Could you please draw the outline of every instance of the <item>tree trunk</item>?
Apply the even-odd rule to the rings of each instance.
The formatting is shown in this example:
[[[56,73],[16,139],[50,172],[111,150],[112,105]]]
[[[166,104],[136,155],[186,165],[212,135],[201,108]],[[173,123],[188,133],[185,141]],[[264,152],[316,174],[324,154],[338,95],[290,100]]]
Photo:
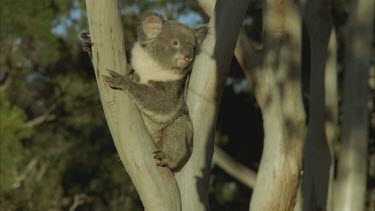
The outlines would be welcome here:
[[[213,140],[217,117],[218,112],[225,80],[229,70],[234,49],[239,32],[249,1],[249,0],[236,1],[218,0],[213,11],[209,24],[209,32],[200,49],[200,53],[196,58],[190,80],[188,91],[187,101],[194,128],[194,146],[192,155],[185,167],[179,172],[177,172],[175,176],[180,189],[183,210],[190,211],[208,210],[208,190],[210,171],[213,152]]]
[[[263,211],[292,210],[294,206],[297,194],[300,179],[302,151],[305,128],[305,116],[302,101],[300,76],[301,32],[301,17],[300,12],[295,4],[290,0],[267,0],[263,18],[265,34],[264,41],[264,56],[261,68],[255,68],[255,94],[263,114],[264,130],[265,135],[263,153],[260,166],[257,177],[256,185],[251,199],[250,210],[255,211],[261,210]]]
[[[310,50],[311,54],[310,61],[310,91],[309,114],[309,121],[306,142],[304,147],[303,162],[303,166],[304,172],[303,176],[302,191],[303,211],[327,210],[331,210],[331,205],[327,204],[329,188],[333,162],[333,156],[331,146],[327,138],[325,124],[325,74],[327,54],[329,40],[333,25],[332,23],[330,9],[330,2],[325,0],[309,0],[307,3],[304,18],[310,44]]]
[[[341,140],[341,147],[338,161],[337,188],[335,188],[336,198],[335,209],[339,211],[355,211],[364,210],[365,206],[367,171],[368,137],[368,78],[370,65],[371,47],[373,37],[374,11],[374,0],[359,0],[354,2],[353,8],[349,18],[345,39],[345,64],[344,80],[342,129]]]
[[[146,210],[170,210],[172,211],[181,210],[181,201],[177,184],[171,172],[165,168],[156,167],[152,152],[156,150],[156,146],[148,134],[138,110],[127,95],[120,91],[116,91],[110,88],[103,82],[102,75],[107,74],[106,69],[114,70],[122,74],[126,73],[126,61],[123,31],[118,9],[118,0],[106,0],[100,1],[86,0],[87,10],[91,35],[91,39],[94,44],[92,50],[92,58],[101,99],[108,125],[118,153],[130,177],[138,192]]]
[[[334,170],[335,168],[334,155],[335,157],[333,147],[337,138],[338,120],[338,89],[337,78],[338,74],[337,59],[337,42],[336,33],[334,28],[331,33],[329,42],[328,47],[328,52],[325,73],[325,126],[327,141],[330,147],[331,153],[331,165],[329,171],[328,195],[327,198],[327,210],[334,210]]]
[[[260,167],[258,171],[256,184],[250,204],[250,210],[292,210],[294,206],[298,189],[301,169],[301,162],[305,125],[305,116],[303,107],[300,82],[301,22],[300,14],[295,5],[290,1],[276,0],[278,1],[268,1],[264,12],[265,34],[264,43],[261,49],[255,49],[251,44],[245,33],[241,32],[235,51],[236,57],[246,76],[252,83],[256,97],[262,111],[264,130],[265,135],[263,153]]]

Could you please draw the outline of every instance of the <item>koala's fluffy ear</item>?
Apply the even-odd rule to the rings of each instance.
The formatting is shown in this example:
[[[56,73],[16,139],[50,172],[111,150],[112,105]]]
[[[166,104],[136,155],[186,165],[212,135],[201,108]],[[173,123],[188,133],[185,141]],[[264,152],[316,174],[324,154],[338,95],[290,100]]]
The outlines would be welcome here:
[[[200,27],[196,29],[195,30],[195,36],[197,40],[198,44],[198,45],[202,45],[201,44],[205,38],[208,32],[208,27],[209,26],[205,25]]]
[[[159,14],[151,12],[147,12],[142,14],[141,14],[138,19],[137,32],[138,37],[138,41],[142,43],[146,42],[148,40],[155,38],[159,35],[162,30],[163,23],[164,21],[162,17]]]

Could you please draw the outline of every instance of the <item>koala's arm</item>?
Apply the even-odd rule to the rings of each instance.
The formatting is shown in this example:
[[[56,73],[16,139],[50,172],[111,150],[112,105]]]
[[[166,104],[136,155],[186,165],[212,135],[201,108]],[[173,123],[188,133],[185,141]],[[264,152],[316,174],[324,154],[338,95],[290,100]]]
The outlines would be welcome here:
[[[163,100],[163,90],[159,89],[154,86],[137,83],[131,80],[131,75],[127,74],[128,75],[123,75],[119,74],[112,70],[108,70],[111,77],[103,75],[103,78],[111,88],[124,91],[131,97],[136,105],[140,108],[146,108],[152,105],[155,106],[154,103],[158,101]]]

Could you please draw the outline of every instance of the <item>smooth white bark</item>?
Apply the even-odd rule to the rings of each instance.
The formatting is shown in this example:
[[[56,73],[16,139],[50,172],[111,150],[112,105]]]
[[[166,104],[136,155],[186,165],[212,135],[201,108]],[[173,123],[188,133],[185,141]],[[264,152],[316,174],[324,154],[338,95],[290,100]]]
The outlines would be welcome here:
[[[260,67],[254,68],[255,88],[255,95],[262,111],[264,131],[265,135],[263,152],[260,166],[257,177],[256,185],[251,199],[250,208],[251,211],[277,211],[292,210],[295,204],[300,179],[302,151],[305,128],[305,115],[302,100],[300,75],[301,49],[301,15],[299,10],[294,1],[284,0],[267,0],[263,16],[265,33],[263,54],[264,56]]]
[[[216,2],[209,24],[209,32],[200,49],[200,53],[196,58],[190,79],[187,100],[190,115],[192,119],[194,128],[194,146],[192,155],[185,167],[179,172],[175,174],[180,190],[183,210],[190,211],[208,210],[208,185],[212,158],[213,150],[213,137],[216,126],[216,121],[225,80],[227,74],[230,66],[236,41],[238,36],[242,21],[245,15],[249,0],[234,1],[220,0]]]
[[[246,76],[251,82],[258,102],[262,110],[265,139],[261,165],[258,171],[256,185],[251,199],[250,210],[292,210],[295,203],[301,171],[301,161],[304,136],[305,122],[300,83],[301,17],[300,13],[296,7],[291,1],[267,1],[267,7],[264,15],[265,25],[265,34],[264,43],[259,47],[252,46],[245,33],[241,33],[235,50],[236,57]]]
[[[87,0],[86,1],[91,37],[94,44],[92,48],[93,62],[103,107],[109,128],[119,155],[140,196],[146,210],[168,210],[175,211],[181,210],[181,204],[179,192],[176,182],[171,172],[165,168],[157,167],[151,153],[156,150],[156,147],[146,130],[138,110],[127,95],[123,92],[114,90],[107,86],[102,80],[102,76],[107,74],[106,69],[110,69],[125,74],[126,70],[126,62],[123,30],[119,14],[117,0],[103,0],[99,1]]]

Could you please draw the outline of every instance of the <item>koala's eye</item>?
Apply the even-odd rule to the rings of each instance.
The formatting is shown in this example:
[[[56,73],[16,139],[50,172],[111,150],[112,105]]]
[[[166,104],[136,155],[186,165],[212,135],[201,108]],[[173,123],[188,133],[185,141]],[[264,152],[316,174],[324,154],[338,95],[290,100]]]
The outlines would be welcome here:
[[[174,40],[173,43],[173,45],[177,46],[179,44],[178,41]]]

